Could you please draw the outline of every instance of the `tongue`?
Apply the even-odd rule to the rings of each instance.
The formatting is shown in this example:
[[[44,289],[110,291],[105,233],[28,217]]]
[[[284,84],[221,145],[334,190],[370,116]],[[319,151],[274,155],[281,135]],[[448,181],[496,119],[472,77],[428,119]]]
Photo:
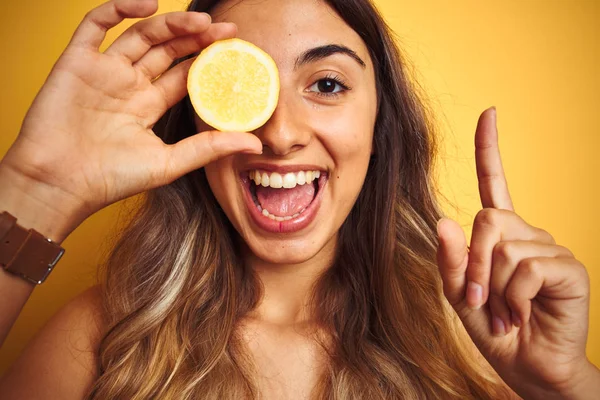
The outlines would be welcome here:
[[[294,188],[288,189],[277,189],[269,187],[257,186],[256,191],[257,198],[262,208],[267,210],[271,214],[282,217],[291,216],[303,210],[310,204],[314,197],[315,192],[315,188],[313,184],[308,183],[303,185],[298,185]]]

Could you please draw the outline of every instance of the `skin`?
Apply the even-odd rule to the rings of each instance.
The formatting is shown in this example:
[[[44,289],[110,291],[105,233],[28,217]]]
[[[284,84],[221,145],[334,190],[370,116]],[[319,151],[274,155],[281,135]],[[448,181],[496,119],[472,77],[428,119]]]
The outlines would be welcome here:
[[[154,80],[175,58],[197,51],[214,40],[234,36],[237,27],[230,24],[212,24],[204,14],[173,13],[136,22],[103,53],[97,51],[106,31],[126,17],[148,17],[156,11],[155,1],[114,0],[89,12],[29,110],[18,138],[0,164],[0,208],[16,215],[23,226],[36,229],[59,243],[90,214],[125,197],[168,183],[190,171],[220,159],[206,168],[213,190],[247,245],[247,260],[264,282],[266,295],[259,309],[240,326],[261,372],[260,382],[265,398],[304,398],[309,392],[324,360],[306,338],[311,329],[309,316],[302,313],[304,301],[316,273],[330,264],[335,235],[351,204],[343,196],[355,198],[360,185],[354,182],[353,172],[364,178],[364,159],[370,151],[369,113],[351,118],[361,129],[332,117],[333,113],[353,110],[361,99],[349,97],[340,107],[315,103],[301,91],[311,82],[311,74],[324,66],[346,68],[333,59],[294,72],[289,63],[307,46],[315,45],[305,13],[318,20],[319,39],[333,40],[349,31],[323,4],[299,0],[292,14],[286,6],[273,1],[259,2],[254,19],[273,13],[288,22],[275,26],[263,21],[273,38],[286,37],[287,46],[276,46],[276,42],[262,42],[247,20],[236,20],[240,34],[271,51],[282,72],[282,102],[270,122],[254,134],[204,132],[167,147],[149,132],[159,116],[184,95],[188,62]],[[546,232],[527,224],[514,212],[500,158],[495,109],[483,112],[475,133],[476,161],[483,209],[476,217],[469,251],[461,226],[445,218],[437,225],[440,242],[438,260],[445,293],[481,353],[516,392],[526,398],[585,398],[600,391],[600,373],[585,357],[589,292],[589,281],[584,267]],[[67,305],[42,329],[0,383],[0,394],[11,399],[79,399],[96,377],[96,352],[104,327],[97,289],[91,289]],[[323,204],[319,230],[312,227],[292,238],[271,237],[253,228],[243,210],[232,173],[254,157],[278,162],[317,163],[336,173]],[[0,269],[0,293],[12,293],[0,306],[0,337],[4,337],[33,287],[18,283]],[[365,49],[351,37],[355,52],[359,54]],[[221,18],[237,19],[235,8]],[[334,211],[333,202],[341,201],[340,210]],[[292,110],[307,118],[310,123],[296,117]],[[218,192],[216,182],[228,189]],[[253,152],[253,156],[227,155]],[[368,84],[368,67],[362,76]],[[282,263],[286,256],[294,257],[287,264]],[[127,145],[138,140],[135,149]],[[362,90],[357,83],[352,91]]]
[[[238,28],[238,37],[256,44],[272,56],[280,73],[280,97],[278,105],[271,119],[254,133],[263,143],[263,155],[238,154],[223,158],[206,166],[205,170],[213,193],[246,245],[246,263],[257,271],[265,287],[266,297],[253,316],[274,323],[289,325],[309,318],[303,311],[310,287],[318,275],[331,264],[339,228],[349,213],[359,193],[366,174],[371,151],[377,104],[373,66],[366,47],[360,38],[327,4],[310,0],[287,2],[268,0],[257,7],[251,2],[231,6],[229,2],[222,3],[213,13],[213,20],[234,22]],[[248,165],[259,162],[279,166],[314,165],[330,174],[322,202],[315,220],[306,228],[296,233],[276,234],[261,230],[250,218],[239,181],[240,172],[248,170]],[[366,62],[364,67],[347,54],[337,54],[297,67],[296,62],[305,51],[328,44],[344,44]],[[319,94],[315,83],[333,75],[340,77],[350,90],[336,86],[336,96],[327,97]],[[197,117],[199,131],[207,128]]]
[[[585,268],[568,249],[558,245],[548,232],[530,225],[515,213],[502,165],[499,148],[495,109],[491,108],[480,116],[475,136],[475,152],[480,196],[483,208],[476,216],[469,249],[461,227],[454,221],[443,219],[437,224],[441,244],[438,250],[438,262],[444,283],[444,293],[456,311],[477,347],[507,384],[523,398],[593,398],[600,383],[598,370],[587,358],[585,353],[589,307],[589,279]]]
[[[237,154],[223,158],[205,167],[208,180],[215,197],[245,243],[246,264],[253,268],[262,281],[265,295],[260,304],[243,322],[240,327],[260,371],[261,391],[269,398],[307,398],[321,370],[322,353],[310,337],[313,329],[306,306],[312,285],[320,274],[332,264],[339,229],[352,207],[359,193],[366,174],[371,151],[377,104],[374,71],[366,46],[357,34],[325,3],[308,0],[293,2],[266,0],[258,7],[251,2],[237,4],[226,2],[219,5],[212,14],[215,22],[234,22],[238,29],[237,36],[260,47],[273,57],[280,74],[280,96],[277,108],[268,122],[253,133],[263,142],[263,155]],[[262,230],[253,221],[248,212],[239,181],[240,172],[248,170],[248,165],[259,162],[278,166],[316,165],[330,176],[317,217],[308,227],[296,233],[276,234]],[[366,63],[365,67],[346,54],[337,54],[297,67],[297,61],[306,50],[330,44],[343,44],[352,50]],[[339,76],[350,91],[336,85],[337,96],[319,96],[315,83],[333,75]],[[209,128],[197,116],[198,131]]]

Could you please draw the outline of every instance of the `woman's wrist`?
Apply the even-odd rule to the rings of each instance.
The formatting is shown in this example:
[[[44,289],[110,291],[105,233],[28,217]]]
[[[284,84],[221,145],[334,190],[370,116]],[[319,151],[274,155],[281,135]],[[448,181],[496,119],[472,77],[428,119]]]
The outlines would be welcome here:
[[[578,371],[574,374],[572,378],[558,386],[541,385],[523,380],[520,388],[512,388],[519,397],[525,400],[593,400],[597,399],[600,392],[600,370],[593,364],[589,360],[585,359]]]
[[[600,370],[587,359],[587,363],[571,386],[560,392],[562,398],[570,400],[588,400],[597,399],[600,394]]]
[[[78,204],[71,198],[59,189],[55,188],[22,175],[17,172],[4,162],[0,160],[0,212],[6,211],[17,218],[17,223],[27,229],[33,229],[56,243],[60,243],[84,220],[77,217]]]

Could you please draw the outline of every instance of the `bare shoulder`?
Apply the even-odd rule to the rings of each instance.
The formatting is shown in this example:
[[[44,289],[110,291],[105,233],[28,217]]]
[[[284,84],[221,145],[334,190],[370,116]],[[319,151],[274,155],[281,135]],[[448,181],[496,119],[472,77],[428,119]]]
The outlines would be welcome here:
[[[98,346],[104,331],[104,321],[100,286],[94,286],[71,300],[38,332],[15,363],[0,380],[0,397],[14,399],[82,399],[97,376],[97,360]]]

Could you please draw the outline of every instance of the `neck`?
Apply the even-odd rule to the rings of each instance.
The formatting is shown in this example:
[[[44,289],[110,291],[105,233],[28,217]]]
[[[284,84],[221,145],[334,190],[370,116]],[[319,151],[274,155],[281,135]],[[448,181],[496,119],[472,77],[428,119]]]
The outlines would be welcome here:
[[[258,307],[249,314],[248,318],[265,323],[282,326],[287,326],[311,323],[313,318],[310,302],[315,284],[319,278],[333,263],[335,255],[335,240],[332,240],[312,258],[303,262],[295,264],[275,264],[258,258],[248,251],[245,261],[258,277],[263,285],[263,295]]]

